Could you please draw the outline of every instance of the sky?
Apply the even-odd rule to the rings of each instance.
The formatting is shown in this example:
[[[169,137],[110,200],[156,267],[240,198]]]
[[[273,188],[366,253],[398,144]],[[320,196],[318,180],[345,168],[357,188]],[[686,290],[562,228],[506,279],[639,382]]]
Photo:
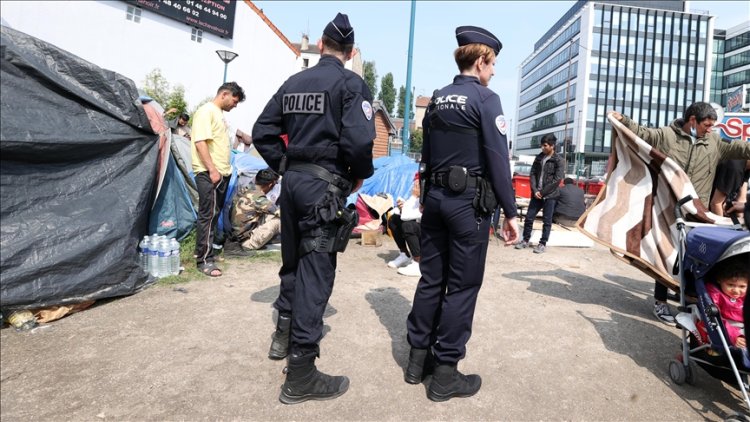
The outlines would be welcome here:
[[[433,90],[450,84],[458,71],[452,54],[456,46],[455,27],[465,25],[479,26],[492,32],[504,45],[497,59],[494,76],[489,85],[500,97],[506,114],[515,115],[520,65],[533,51],[534,44],[574,5],[576,1],[416,1],[411,83],[416,95],[430,96]],[[406,85],[411,11],[411,1],[286,1],[256,0],[254,2],[291,42],[299,43],[303,34],[309,34],[311,43],[317,41],[326,25],[339,12],[346,13],[355,31],[355,42],[361,53],[363,61],[374,61],[378,76],[377,85],[379,90],[381,77],[392,72],[396,89]],[[750,19],[750,1],[689,1],[688,10],[709,12],[716,17],[715,28],[727,29]]]

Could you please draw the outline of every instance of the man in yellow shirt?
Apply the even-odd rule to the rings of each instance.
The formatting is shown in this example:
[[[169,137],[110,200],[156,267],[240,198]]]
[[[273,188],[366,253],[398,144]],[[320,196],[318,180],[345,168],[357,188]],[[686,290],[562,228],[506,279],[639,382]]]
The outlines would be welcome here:
[[[213,241],[217,227],[219,213],[224,202],[231,173],[229,138],[223,112],[231,110],[246,98],[244,91],[235,81],[222,84],[214,99],[198,108],[193,117],[191,137],[192,166],[199,197],[195,254],[199,271],[208,276],[217,277],[222,275],[222,271],[216,266],[213,251]]]

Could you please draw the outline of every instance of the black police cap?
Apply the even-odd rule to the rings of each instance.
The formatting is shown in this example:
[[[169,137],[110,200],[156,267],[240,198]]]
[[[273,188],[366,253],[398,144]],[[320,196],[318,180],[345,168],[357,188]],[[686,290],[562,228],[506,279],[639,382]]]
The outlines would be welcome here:
[[[502,43],[491,33],[483,28],[472,26],[461,26],[456,28],[456,37],[459,47],[470,44],[477,43],[486,45],[493,49],[496,56],[502,48]]]
[[[327,36],[340,44],[346,45],[347,44],[354,44],[354,31],[349,22],[348,16],[346,14],[338,13],[332,21],[328,23],[323,32]]]

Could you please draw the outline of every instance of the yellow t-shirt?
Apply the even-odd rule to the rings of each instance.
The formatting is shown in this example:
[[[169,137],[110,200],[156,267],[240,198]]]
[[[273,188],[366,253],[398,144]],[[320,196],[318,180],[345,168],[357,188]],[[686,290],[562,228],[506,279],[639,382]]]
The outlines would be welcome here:
[[[194,174],[207,171],[207,170],[197,153],[196,142],[205,142],[214,165],[219,173],[224,176],[231,176],[230,151],[229,138],[227,132],[227,128],[224,119],[222,110],[212,102],[208,102],[200,107],[194,114],[191,135],[191,144],[192,166]]]

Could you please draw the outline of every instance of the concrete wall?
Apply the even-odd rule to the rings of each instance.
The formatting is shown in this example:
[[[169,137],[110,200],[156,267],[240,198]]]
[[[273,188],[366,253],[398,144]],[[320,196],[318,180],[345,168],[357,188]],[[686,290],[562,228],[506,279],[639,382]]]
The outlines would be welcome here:
[[[296,71],[296,54],[249,5],[242,1],[237,1],[233,39],[225,39],[204,31],[201,44],[191,40],[192,27],[144,9],[139,24],[126,19],[127,3],[118,0],[98,1],[1,1],[0,8],[3,24],[51,43],[101,67],[117,72],[131,79],[140,87],[146,75],[155,68],[160,68],[163,74],[172,85],[183,84],[189,109],[195,108],[203,99],[214,96],[217,89],[223,82],[224,64],[216,54],[215,50],[230,50],[240,55],[228,65],[227,80],[239,83],[248,95],[246,101],[227,114],[227,119],[232,126],[249,131],[265,105],[281,84]]]

